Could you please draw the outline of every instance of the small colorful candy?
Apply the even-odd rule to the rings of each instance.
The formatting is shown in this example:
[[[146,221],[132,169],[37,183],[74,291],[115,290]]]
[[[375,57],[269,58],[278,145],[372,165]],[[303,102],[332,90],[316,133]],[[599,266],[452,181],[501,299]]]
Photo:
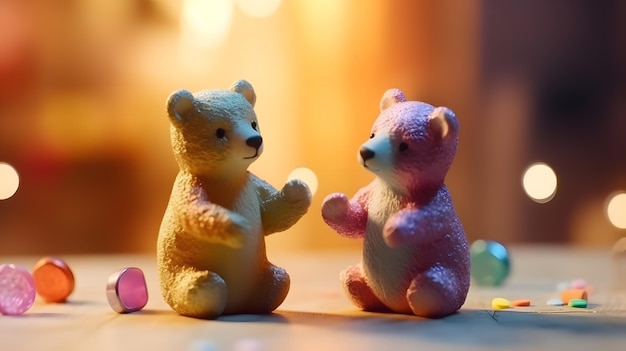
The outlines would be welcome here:
[[[34,303],[36,294],[35,283],[30,273],[22,267],[11,264],[2,264],[0,267],[0,312],[4,315],[20,315],[26,312]]]
[[[570,284],[571,288],[576,289],[586,289],[588,288],[588,284],[587,283],[584,279],[580,278],[572,280]]]
[[[504,298],[501,298],[497,297],[499,298],[494,298],[492,301],[492,307],[494,310],[498,309],[506,309],[510,307],[511,307],[511,302],[508,300]]]
[[[586,300],[588,299],[588,295],[586,290],[584,289],[569,289],[561,292],[561,299],[565,305],[566,304],[569,303],[570,300],[575,299],[582,299]]]
[[[147,288],[144,275],[141,269],[133,267],[129,267],[112,274],[109,278],[106,290],[107,299],[113,310],[119,313],[128,313],[141,310],[147,303],[148,297]]]
[[[498,242],[490,240],[477,240],[470,245],[471,263],[471,277],[473,281],[479,285],[486,286],[499,286],[505,281],[509,274],[510,270],[509,254],[506,248]]]
[[[511,301],[511,306],[514,307],[528,307],[531,305],[531,301],[528,299],[519,299]]]
[[[73,273],[67,264],[61,259],[53,257],[42,257],[35,265],[33,269],[33,277],[35,282],[37,294],[45,301],[56,303],[65,302],[74,289],[75,282]]]
[[[588,304],[587,300],[583,299],[572,299],[568,302],[568,306],[570,307],[579,308],[587,308]]]
[[[559,298],[552,298],[548,300],[547,299],[546,305],[553,306],[563,306],[565,303]]]

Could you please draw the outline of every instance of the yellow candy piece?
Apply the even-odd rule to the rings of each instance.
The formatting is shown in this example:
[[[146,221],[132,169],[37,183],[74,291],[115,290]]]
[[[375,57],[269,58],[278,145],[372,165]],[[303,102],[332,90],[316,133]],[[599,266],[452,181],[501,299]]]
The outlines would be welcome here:
[[[492,301],[492,307],[494,310],[505,309],[509,308],[511,306],[511,302],[509,300],[502,298],[494,298]]]

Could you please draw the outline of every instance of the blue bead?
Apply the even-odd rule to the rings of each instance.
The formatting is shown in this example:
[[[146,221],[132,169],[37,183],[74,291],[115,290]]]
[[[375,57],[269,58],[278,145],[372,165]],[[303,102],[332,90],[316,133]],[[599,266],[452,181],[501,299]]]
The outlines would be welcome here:
[[[504,283],[510,272],[510,264],[508,251],[503,245],[498,242],[490,240],[478,240],[473,242],[470,248],[471,258],[471,275],[472,281],[481,286],[498,286]]]

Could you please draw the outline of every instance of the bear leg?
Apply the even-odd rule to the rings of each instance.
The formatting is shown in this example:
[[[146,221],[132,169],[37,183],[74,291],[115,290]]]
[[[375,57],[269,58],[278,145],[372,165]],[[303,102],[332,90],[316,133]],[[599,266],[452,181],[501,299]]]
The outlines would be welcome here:
[[[377,312],[388,312],[389,308],[381,302],[379,298],[374,293],[367,281],[363,273],[361,265],[350,266],[340,273],[340,279],[343,283],[345,291],[350,299],[357,307],[366,311]]]
[[[465,300],[467,288],[463,287],[454,271],[442,266],[437,265],[420,274],[412,280],[407,291],[407,300],[412,312],[417,316],[429,318],[440,318],[454,313],[461,307]]]
[[[196,318],[209,319],[214,319],[220,316],[226,307],[228,292],[227,286],[223,278],[213,272],[188,270],[177,274],[172,285],[166,285],[168,293],[164,294],[165,299],[175,312],[182,315]]]
[[[249,300],[250,304],[244,313],[250,313],[265,314],[270,313],[280,306],[285,299],[290,289],[290,278],[286,270],[270,263],[269,262],[260,279],[258,288],[254,290],[254,295]]]

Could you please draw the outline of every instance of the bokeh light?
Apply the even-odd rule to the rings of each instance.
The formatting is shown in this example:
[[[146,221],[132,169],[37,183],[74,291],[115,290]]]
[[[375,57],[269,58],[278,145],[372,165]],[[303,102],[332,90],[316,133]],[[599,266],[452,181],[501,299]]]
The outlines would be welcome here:
[[[522,182],[524,190],[529,197],[534,201],[540,203],[546,203],[553,199],[556,193],[557,187],[557,176],[551,167],[544,163],[539,162],[530,165],[525,171],[523,175]]]
[[[256,17],[258,18],[267,17],[273,14],[279,8],[281,4],[281,0],[236,0],[236,3],[241,10],[247,15],[251,17]]]
[[[228,34],[232,20],[233,10],[233,4],[231,0],[213,0],[209,1],[201,0],[184,0],[183,7],[181,13],[181,34],[184,41],[189,44],[197,47],[206,48],[216,47],[222,43]]]
[[[16,170],[10,165],[6,163],[0,163],[0,200],[4,200],[9,198],[13,196],[17,190],[19,186],[19,176]]]
[[[626,229],[626,192],[617,192],[610,196],[607,202],[606,209],[606,213],[608,218],[612,225],[620,229]]]
[[[309,187],[313,196],[315,194],[318,187],[318,180],[316,174],[309,168],[302,167],[294,169],[289,175],[287,180],[299,179],[306,183]]]

